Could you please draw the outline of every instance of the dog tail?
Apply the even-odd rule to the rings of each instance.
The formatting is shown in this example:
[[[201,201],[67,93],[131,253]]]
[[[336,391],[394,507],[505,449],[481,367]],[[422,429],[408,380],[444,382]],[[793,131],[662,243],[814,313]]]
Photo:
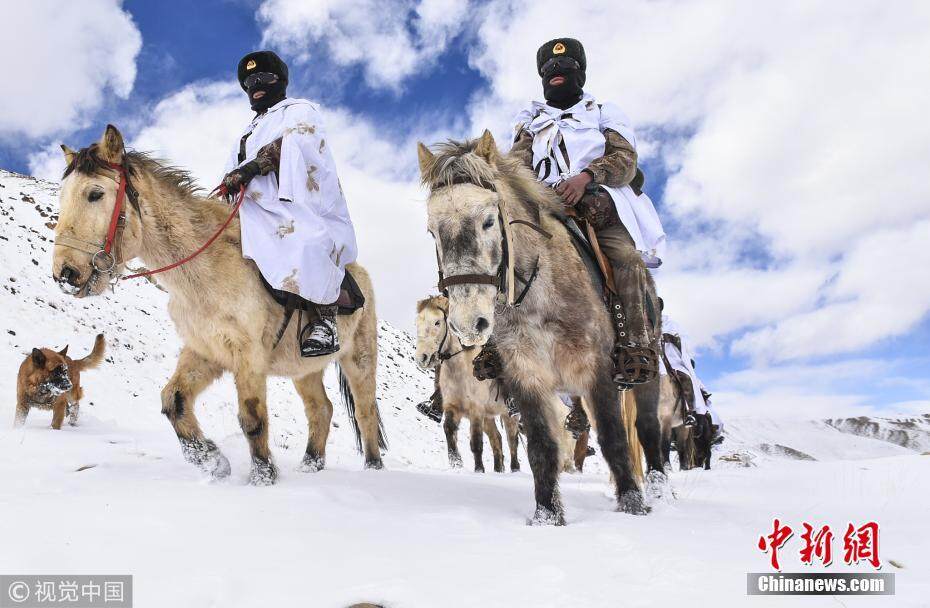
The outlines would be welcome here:
[[[106,345],[103,333],[97,335],[92,352],[86,357],[82,359],[74,361],[72,365],[79,371],[96,368],[103,360]]]

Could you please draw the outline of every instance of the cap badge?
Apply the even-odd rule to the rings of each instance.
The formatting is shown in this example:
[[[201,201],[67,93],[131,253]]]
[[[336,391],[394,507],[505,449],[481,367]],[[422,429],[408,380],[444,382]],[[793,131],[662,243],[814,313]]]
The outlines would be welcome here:
[[[553,54],[560,55],[558,54],[563,54],[566,52],[566,48],[564,44],[560,42],[559,42],[554,45],[554,46],[552,50]]]
[[[256,68],[256,62],[254,59],[250,59],[247,63],[245,67],[246,67],[246,70],[251,70]],[[563,46],[563,50],[564,52],[564,48]]]

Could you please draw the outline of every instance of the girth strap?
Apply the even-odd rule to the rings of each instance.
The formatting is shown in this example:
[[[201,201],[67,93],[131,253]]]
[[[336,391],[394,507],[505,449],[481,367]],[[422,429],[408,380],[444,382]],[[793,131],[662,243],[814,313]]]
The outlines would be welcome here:
[[[285,310],[282,322],[276,334],[274,344],[273,342],[272,351],[278,346],[292,318],[294,313],[298,308],[298,295],[288,292],[287,298],[284,306]]]

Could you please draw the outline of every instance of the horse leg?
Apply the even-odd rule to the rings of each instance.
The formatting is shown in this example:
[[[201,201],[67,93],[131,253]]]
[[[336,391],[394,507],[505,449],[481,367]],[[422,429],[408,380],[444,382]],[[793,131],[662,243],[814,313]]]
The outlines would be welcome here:
[[[511,472],[516,472],[520,470],[520,466],[518,450],[519,442],[519,423],[509,414],[505,413],[500,416],[507,436],[510,458],[510,466]]]
[[[230,474],[230,464],[213,441],[204,437],[194,412],[194,406],[197,396],[222,374],[221,368],[197,354],[189,348],[184,348],[181,352],[173,375],[161,391],[162,412],[172,425],[180,443],[185,459],[216,478],[224,478]]]
[[[249,444],[252,463],[249,480],[251,485],[273,485],[277,477],[277,469],[273,463],[268,440],[269,432],[268,423],[266,375],[250,370],[242,370],[235,373],[235,383],[237,388],[239,408],[239,422]]]
[[[323,371],[311,373],[301,378],[293,380],[294,385],[304,404],[308,425],[308,443],[301,467],[303,471],[314,472],[322,470],[325,466],[325,452],[333,414],[333,406],[326,393],[323,382]]]
[[[445,412],[443,423],[443,428],[446,439],[448,456],[451,468],[458,468],[462,467],[462,459],[458,449],[457,438],[460,420],[460,415],[457,413],[455,408],[447,408]]]
[[[483,421],[484,433],[487,434],[492,451],[494,471],[500,473],[504,471],[504,465],[502,437],[496,424],[495,416],[484,416]]]
[[[666,427],[661,430],[661,446],[663,466],[667,472],[671,470],[670,456],[671,446],[671,429]]]
[[[674,429],[679,462],[679,470],[689,470],[694,468],[694,449],[690,429],[689,427],[682,425]]]
[[[382,428],[376,397],[376,355],[359,352],[359,343],[355,342],[353,355],[340,359],[339,364],[348,384],[350,394],[342,397],[354,400],[354,416],[360,434],[366,469],[383,469],[381,449],[387,447]]]
[[[558,478],[563,465],[562,453],[557,433],[562,432],[562,420],[556,420],[557,415],[551,406],[551,396],[554,390],[544,391],[531,389],[511,379],[508,383],[508,393],[519,409],[527,441],[527,453],[534,480],[536,507],[530,525],[565,525],[564,512],[558,488]]]
[[[626,433],[621,416],[620,402],[617,389],[612,379],[610,363],[605,363],[595,376],[595,380],[586,397],[594,415],[594,426],[597,432],[598,444],[612,474],[616,488],[616,494],[619,510],[629,513],[642,515],[648,512],[643,495],[636,482],[632,470]]]
[[[656,380],[645,384],[639,385],[634,388],[636,403],[636,429],[647,461],[647,475],[655,470],[664,477],[665,473],[662,455],[662,435],[658,415],[659,393],[659,384]]]
[[[484,473],[485,469],[483,463],[483,416],[476,415],[469,418],[470,442],[470,446],[474,459],[474,471]]]

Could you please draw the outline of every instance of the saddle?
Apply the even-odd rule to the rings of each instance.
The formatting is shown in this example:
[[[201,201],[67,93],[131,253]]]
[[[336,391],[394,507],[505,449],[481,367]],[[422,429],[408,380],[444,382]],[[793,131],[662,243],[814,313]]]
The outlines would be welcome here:
[[[273,349],[277,347],[292,318],[295,311],[305,312],[312,316],[317,314],[316,304],[305,299],[298,294],[276,289],[269,284],[259,272],[262,284],[271,297],[284,308],[284,317],[275,338]],[[346,268],[337,302],[337,315],[343,316],[350,315],[364,306],[366,299],[357,282]]]
[[[341,286],[340,294],[336,302],[338,309],[338,315],[350,315],[364,306],[366,300],[354,277],[346,270]],[[292,311],[301,310],[307,312],[313,312],[316,305],[296,294],[274,288],[260,275],[263,286],[272,298],[280,305]]]

